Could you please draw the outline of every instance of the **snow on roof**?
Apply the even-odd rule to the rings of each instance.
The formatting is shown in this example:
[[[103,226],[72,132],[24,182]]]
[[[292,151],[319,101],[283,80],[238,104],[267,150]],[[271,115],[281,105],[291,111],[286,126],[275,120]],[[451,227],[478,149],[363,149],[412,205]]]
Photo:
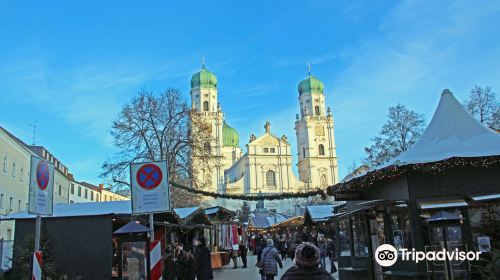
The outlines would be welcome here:
[[[189,216],[201,208],[199,207],[190,207],[186,208],[178,208],[174,209],[174,210],[181,219],[184,219]]]
[[[333,209],[334,207],[339,205],[314,205],[312,206],[306,206],[306,210],[304,215],[310,214],[309,215],[310,217],[313,222],[325,221],[334,216]]]
[[[67,217],[90,216],[111,215],[109,214],[120,215],[132,215],[131,200],[125,200],[123,201],[93,202],[77,203],[70,203],[54,204],[53,215],[47,217]],[[4,216],[0,216],[0,220],[30,219],[36,217],[36,215],[30,214],[25,211],[21,211]],[[173,210],[179,217],[183,219],[198,209],[200,207],[194,207],[192,208],[177,208]]]
[[[278,223],[280,223],[288,219],[288,217],[282,214],[277,213],[272,215],[266,216],[255,216],[251,218],[251,224],[256,228],[266,228]]]
[[[459,101],[455,98],[450,90],[446,89],[442,92],[440,101],[431,121],[421,137],[410,149],[403,153],[392,161],[390,165],[400,165],[432,162],[439,161],[454,157],[476,157],[500,155],[500,135],[482,124],[467,112]]]

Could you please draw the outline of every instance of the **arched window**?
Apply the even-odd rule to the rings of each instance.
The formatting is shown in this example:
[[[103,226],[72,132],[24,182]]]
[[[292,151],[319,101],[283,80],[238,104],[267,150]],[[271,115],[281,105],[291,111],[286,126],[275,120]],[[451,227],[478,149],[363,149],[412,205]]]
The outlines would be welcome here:
[[[266,182],[267,186],[276,186],[275,178],[275,174],[274,171],[270,170],[269,169],[266,173]]]
[[[203,111],[207,112],[208,110],[209,112],[209,105],[208,101],[204,101],[203,104]]]
[[[320,184],[322,188],[325,188],[327,185],[327,179],[325,174],[322,174],[320,178],[321,178],[320,180]]]
[[[315,115],[320,115],[320,110],[319,106],[315,106],[314,108],[315,112]]]
[[[302,148],[303,158],[307,157],[306,156],[305,147]]]
[[[204,145],[204,149],[209,155],[211,152],[211,146],[209,142],[205,142]]]
[[[319,154],[320,155],[325,155],[324,146],[323,144],[319,144],[318,148]]]

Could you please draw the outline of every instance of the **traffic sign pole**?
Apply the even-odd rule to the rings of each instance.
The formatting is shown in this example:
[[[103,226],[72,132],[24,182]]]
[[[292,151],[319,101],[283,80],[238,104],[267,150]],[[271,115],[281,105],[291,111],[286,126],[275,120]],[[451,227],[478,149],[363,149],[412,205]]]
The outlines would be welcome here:
[[[40,251],[40,242],[41,224],[41,215],[37,215],[36,217],[35,232],[35,239],[34,241],[35,245],[34,250],[35,252]]]
[[[155,240],[154,237],[154,215],[153,213],[149,213],[149,217],[150,231],[150,240],[151,242]]]

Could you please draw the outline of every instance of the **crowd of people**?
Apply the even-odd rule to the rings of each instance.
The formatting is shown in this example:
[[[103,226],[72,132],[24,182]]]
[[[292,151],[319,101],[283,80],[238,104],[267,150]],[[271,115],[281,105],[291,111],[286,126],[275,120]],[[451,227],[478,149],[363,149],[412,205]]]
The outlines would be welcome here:
[[[201,238],[194,239],[192,245],[189,244],[175,243],[170,244],[164,259],[164,266],[163,279],[168,280],[207,280],[214,279],[213,274],[210,251],[206,244],[206,237],[199,237]]]
[[[278,268],[283,269],[282,261],[290,258],[294,264],[283,275],[281,279],[286,280],[299,280],[303,279],[322,280],[330,280],[335,278],[331,275],[337,271],[335,264],[336,258],[335,241],[315,231],[309,232],[304,231],[285,234],[256,234],[248,237],[248,240],[241,239],[239,243],[234,245],[229,252],[234,269],[238,268],[238,256],[242,262],[241,268],[247,268],[247,252],[250,248],[257,257],[257,264],[261,280],[273,280],[278,274]],[[213,279],[210,250],[207,245],[204,236],[193,240],[192,244],[173,243],[168,246],[164,261],[164,270],[163,279],[170,280],[208,280]],[[330,264],[330,270],[328,273],[326,262],[328,257]]]
[[[331,238],[327,238],[324,234],[320,234],[315,231],[308,232],[304,229],[301,233],[297,232],[279,235],[277,234],[255,235],[251,237],[250,246],[257,258],[257,266],[261,275],[261,280],[273,280],[278,273],[278,267],[283,268],[282,261],[289,257],[294,262],[294,266],[287,270],[281,279],[291,279],[295,280],[302,279],[334,279],[332,274],[337,271],[335,264],[336,258],[336,253],[335,242]],[[330,263],[330,272],[327,272],[326,259],[328,256]]]

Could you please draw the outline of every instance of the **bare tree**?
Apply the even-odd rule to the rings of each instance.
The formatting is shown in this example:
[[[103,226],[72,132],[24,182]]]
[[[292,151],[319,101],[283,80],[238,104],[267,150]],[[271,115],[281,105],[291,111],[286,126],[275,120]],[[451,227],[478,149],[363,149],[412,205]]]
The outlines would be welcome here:
[[[196,152],[200,156],[209,156],[197,139],[210,139],[210,133],[203,129],[191,130],[191,125],[201,120],[194,118],[190,118],[191,109],[182,97],[180,90],[169,88],[161,94],[157,95],[145,90],[140,91],[129,103],[125,104],[117,117],[113,122],[111,129],[111,134],[113,138],[113,143],[117,151],[115,155],[103,163],[101,176],[110,179],[122,188],[128,185],[130,164],[136,162],[158,161],[167,160],[170,180],[191,185],[193,176],[190,161],[192,152]],[[187,206],[198,203],[197,197],[176,188],[171,188],[172,200],[174,207]]]
[[[365,147],[366,156],[364,163],[371,167],[377,166],[386,163],[391,159],[396,157],[411,147],[420,137],[424,129],[425,120],[424,116],[408,109],[403,105],[399,104],[394,107],[389,108],[388,120],[383,126],[378,136],[372,139],[374,143],[369,147]]]
[[[465,101],[465,106],[469,113],[478,119],[481,123],[485,123],[494,129],[500,129],[498,125],[499,102],[496,99],[496,95],[489,86],[483,87],[476,85],[470,92],[469,100]]]

